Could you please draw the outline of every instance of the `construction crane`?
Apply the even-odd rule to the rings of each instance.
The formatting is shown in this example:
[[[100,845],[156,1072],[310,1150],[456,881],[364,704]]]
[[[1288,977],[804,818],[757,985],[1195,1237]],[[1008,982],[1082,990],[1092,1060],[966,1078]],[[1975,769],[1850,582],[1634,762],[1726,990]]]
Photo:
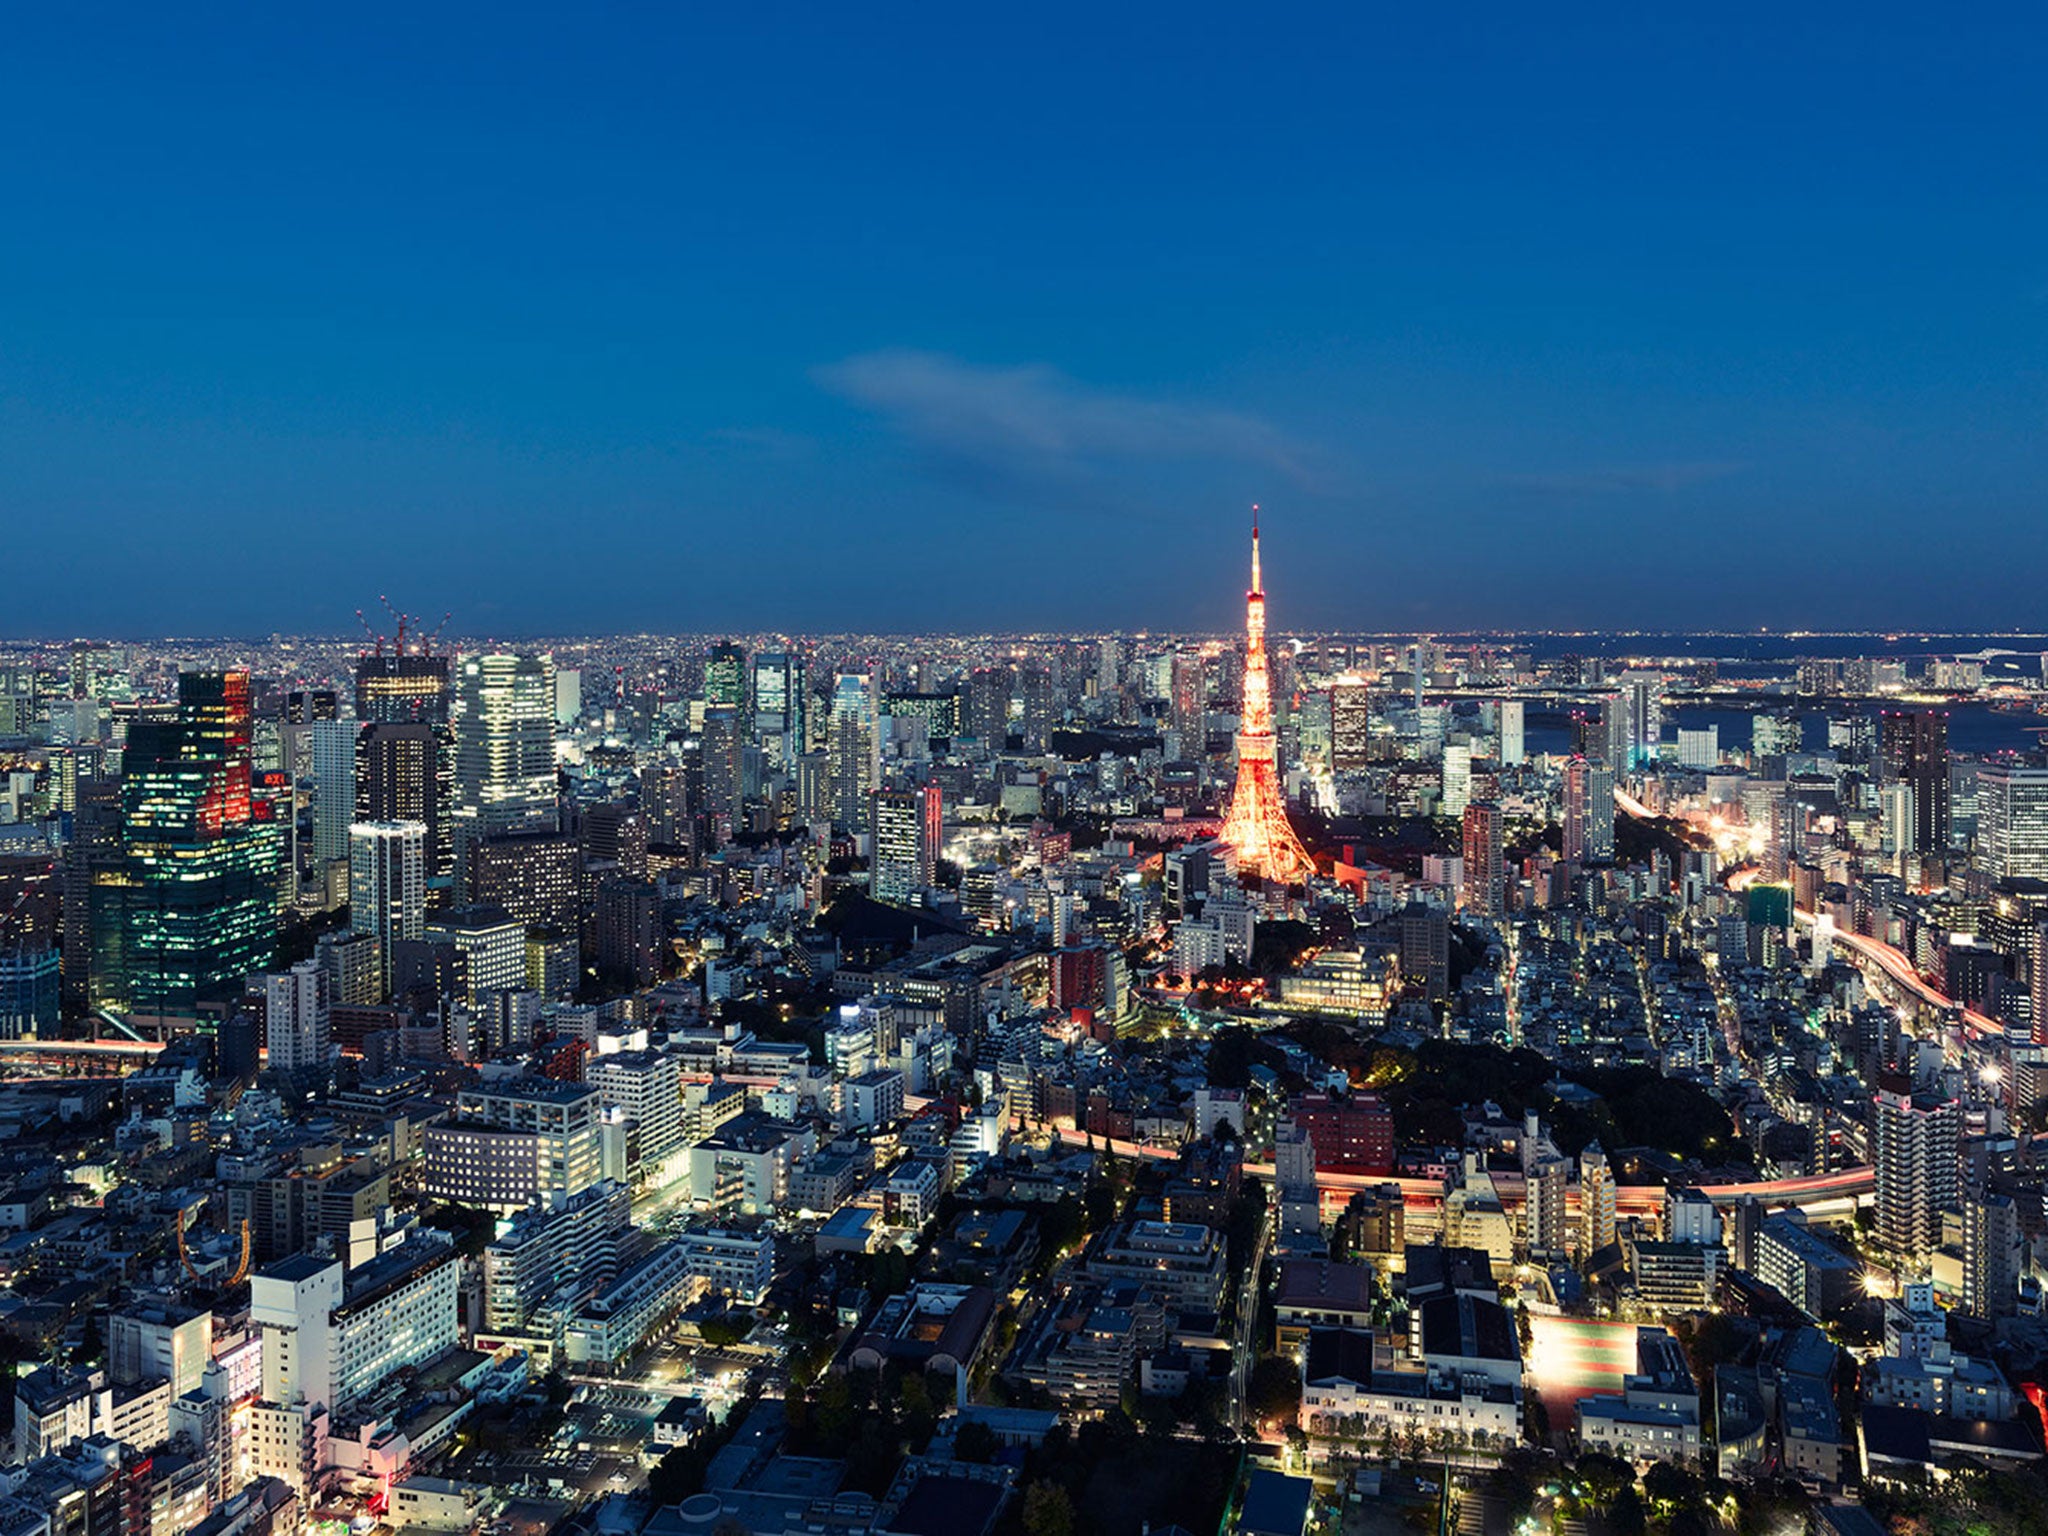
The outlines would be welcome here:
[[[411,630],[411,654],[431,655],[431,647],[452,619],[452,611],[446,614],[430,633],[421,634],[419,617],[397,609],[385,595],[380,594],[377,601],[395,622],[396,636],[387,636],[371,624],[362,608],[356,610],[357,620],[373,643],[375,655],[382,656],[388,642],[394,655],[408,655],[408,631]]]

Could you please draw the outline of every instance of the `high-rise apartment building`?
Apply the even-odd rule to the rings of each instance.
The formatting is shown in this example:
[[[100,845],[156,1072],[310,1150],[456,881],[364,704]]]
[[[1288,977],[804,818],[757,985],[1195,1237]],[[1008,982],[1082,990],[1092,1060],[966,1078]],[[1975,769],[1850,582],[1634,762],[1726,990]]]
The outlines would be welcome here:
[[[1500,917],[1504,910],[1504,879],[1503,860],[1504,824],[1500,806],[1491,802],[1475,802],[1464,808],[1462,829],[1463,903],[1468,910],[1486,917]]]
[[[267,1064],[273,1072],[295,1072],[324,1068],[329,1062],[331,1037],[331,975],[315,960],[306,960],[283,973],[265,977],[265,1031]]]
[[[1876,1187],[1876,1232],[1881,1243],[1908,1260],[1922,1260],[1941,1243],[1942,1212],[1955,1206],[1959,1191],[1960,1109],[1954,1100],[1915,1091],[1904,1073],[1881,1071],[1874,1099],[1873,1143]]]
[[[969,676],[967,718],[968,731],[989,751],[1001,752],[1007,743],[1011,685],[1009,669],[999,666],[975,668]]]
[[[1579,1179],[1584,1251],[1587,1256],[1613,1244],[1617,1236],[1615,1179],[1605,1153],[1596,1142],[1584,1148],[1579,1157]]]
[[[459,881],[467,878],[469,850],[482,838],[520,831],[554,831],[557,826],[553,662],[547,655],[468,654],[459,658],[454,699],[455,765],[452,834]]]
[[[1174,652],[1171,659],[1168,725],[1179,741],[1179,754],[1182,759],[1199,762],[1206,756],[1207,680],[1206,660],[1199,651],[1184,648]]]
[[[1569,864],[1581,864],[1588,858],[1587,837],[1588,783],[1593,767],[1584,756],[1573,756],[1564,766],[1561,800],[1562,858]]]
[[[1924,855],[1945,853],[1950,839],[1949,756],[1946,712],[1932,710],[1887,710],[1880,714],[1880,772],[1885,785],[1906,784],[1913,789],[1915,821],[1911,846],[1904,851]]]
[[[1976,1189],[1962,1195],[1962,1311],[1969,1316],[1990,1321],[2012,1315],[2017,1309],[2021,1264],[2022,1236],[2017,1207],[2009,1194]]]
[[[1330,691],[1331,735],[1331,763],[1333,770],[1341,772],[1363,769],[1370,760],[1370,707],[1367,685],[1361,677],[1344,676],[1332,683]]]
[[[734,830],[743,826],[744,776],[743,760],[744,732],[742,716],[738,706],[720,703],[706,705],[701,743],[705,813],[721,841],[728,840]]]

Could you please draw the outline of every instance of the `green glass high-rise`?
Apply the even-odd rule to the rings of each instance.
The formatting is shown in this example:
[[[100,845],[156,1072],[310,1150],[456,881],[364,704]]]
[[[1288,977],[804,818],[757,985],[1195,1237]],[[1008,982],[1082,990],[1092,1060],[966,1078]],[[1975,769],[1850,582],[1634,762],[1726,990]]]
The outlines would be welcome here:
[[[175,716],[138,718],[131,726],[122,768],[120,852],[95,874],[92,896],[94,941],[92,996],[96,1005],[142,1015],[191,1015],[199,1004],[234,995],[247,975],[272,964],[279,915],[275,800],[252,792],[249,674],[239,671],[181,674]]]
[[[721,642],[713,646],[705,669],[704,694],[707,707],[730,706],[744,715],[748,702],[748,683],[746,654],[740,646],[731,642]]]

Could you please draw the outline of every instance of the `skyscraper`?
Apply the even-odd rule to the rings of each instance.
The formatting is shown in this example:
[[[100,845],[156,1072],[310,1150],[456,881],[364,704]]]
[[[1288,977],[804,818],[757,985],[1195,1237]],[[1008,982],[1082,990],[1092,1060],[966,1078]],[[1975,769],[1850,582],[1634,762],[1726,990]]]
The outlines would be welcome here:
[[[1924,855],[1945,853],[1950,839],[1949,759],[1946,712],[1931,710],[1906,711],[1886,710],[1880,715],[1880,767],[1884,784],[1910,784],[1914,793],[1915,827],[1910,852]]]
[[[360,656],[356,671],[356,715],[365,722],[447,724],[450,717],[449,658],[418,653],[387,653],[380,651]]]
[[[1330,687],[1331,736],[1331,762],[1333,770],[1339,772],[1364,768],[1370,759],[1370,709],[1367,685],[1362,678],[1352,675],[1337,678]]]
[[[740,710],[731,704],[719,703],[706,706],[701,744],[705,809],[713,827],[715,840],[721,844],[730,840],[734,830],[743,827],[742,738],[743,727]]]
[[[745,651],[733,642],[720,642],[713,647],[705,669],[704,697],[707,707],[726,706],[734,708],[743,718],[748,700],[748,679]]]
[[[313,857],[322,873],[329,864],[348,857],[348,827],[355,818],[357,721],[322,719],[308,725],[313,783]]]
[[[866,674],[842,673],[837,677],[832,698],[830,741],[830,764],[832,819],[840,830],[852,833],[869,831],[869,795],[877,783],[879,763],[878,719],[871,679]]]
[[[1995,880],[2048,879],[2048,769],[1988,762],[1977,769],[1977,809],[1979,862],[1985,873]]]
[[[418,940],[424,936],[427,888],[427,827],[417,820],[390,819],[359,822],[350,828],[350,926],[353,931],[377,939],[380,993],[387,997],[391,990],[393,944],[400,940]]]
[[[1590,765],[1586,775],[1585,834],[1585,856],[1591,862],[1611,862],[1615,856],[1615,771],[1611,766]]]
[[[1525,704],[1521,699],[1502,700],[1499,706],[1499,760],[1502,766],[1520,766],[1525,760]]]
[[[231,995],[249,974],[262,970],[274,954],[278,913],[275,837],[261,824],[251,787],[249,679],[247,671],[181,674],[176,718],[141,717],[131,723],[124,757],[119,853],[92,870],[93,992],[97,1004],[147,1014],[188,1014],[199,1002]]]
[[[516,831],[551,831],[557,827],[553,664],[547,655],[465,654],[458,663],[453,719],[456,745],[455,793],[451,829],[459,880],[466,880],[468,849],[480,838]]]
[[[806,679],[804,657],[798,652],[760,652],[754,657],[752,703],[753,729],[772,769],[790,771],[806,749]]]
[[[935,882],[942,814],[940,785],[933,781],[915,789],[878,789],[873,795],[874,849],[870,864],[870,892],[876,900],[903,906],[919,900]]]
[[[1055,697],[1055,680],[1051,670],[1043,666],[1031,665],[1017,669],[1016,680],[1020,715],[1019,724],[1024,749],[1028,752],[1045,753],[1058,713]]]
[[[1183,647],[1172,654],[1170,671],[1169,728],[1178,738],[1180,759],[1200,763],[1206,755],[1207,673],[1204,658],[1199,651]]]
[[[1247,594],[1247,631],[1236,783],[1220,837],[1235,849],[1241,869],[1290,883],[1304,879],[1314,870],[1313,861],[1289,822],[1280,794],[1276,746],[1273,732],[1265,649],[1265,599],[1260,570],[1258,526],[1254,512],[1250,588]]]
[[[421,721],[401,723],[374,723],[364,726],[356,738],[355,822],[417,822],[425,829],[425,875],[431,891],[444,892],[453,884],[453,851],[450,835],[452,780],[451,736],[447,727]]]
[[[1448,817],[1462,817],[1471,797],[1471,750],[1469,745],[1454,743],[1445,746],[1441,761],[1441,812]]]
[[[1592,767],[1583,756],[1575,756],[1565,763],[1561,798],[1562,856],[1566,864],[1581,864],[1587,860],[1587,829],[1588,781]]]
[[[1880,1071],[1874,1102],[1873,1138],[1876,1190],[1876,1232],[1881,1243],[1908,1260],[1924,1260],[1941,1242],[1941,1213],[1955,1204],[1959,1189],[1960,1111],[1955,1101],[1915,1091],[1903,1072]]]
[[[1468,910],[1487,917],[1499,917],[1504,908],[1503,851],[1503,821],[1500,806],[1490,802],[1475,802],[1467,806],[1463,814],[1463,838],[1464,904]]]
[[[1006,746],[1011,688],[1009,670],[1001,665],[974,669],[968,678],[968,731],[990,751],[1001,752]]]
[[[1662,725],[1662,676],[1651,672],[1631,671],[1624,675],[1622,697],[1626,705],[1627,739],[1624,758],[1609,765],[1619,770],[1632,769],[1654,762],[1658,756]]]

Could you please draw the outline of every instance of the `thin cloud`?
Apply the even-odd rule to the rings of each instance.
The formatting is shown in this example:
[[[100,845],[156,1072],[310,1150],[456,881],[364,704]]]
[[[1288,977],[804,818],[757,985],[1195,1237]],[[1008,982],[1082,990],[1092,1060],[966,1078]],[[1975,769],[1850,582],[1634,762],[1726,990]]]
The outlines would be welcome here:
[[[813,376],[825,389],[883,418],[899,435],[976,480],[1081,483],[1123,470],[1181,462],[1235,462],[1270,471],[1299,487],[1312,488],[1322,480],[1314,448],[1252,414],[1091,388],[1044,364],[993,368],[934,353],[894,350],[860,355],[816,369]]]
[[[1667,495],[1739,474],[1746,466],[1738,461],[1677,461],[1661,463],[1605,467],[1570,472],[1509,474],[1499,478],[1502,485],[1534,495],[1585,498],[1653,492]]]

